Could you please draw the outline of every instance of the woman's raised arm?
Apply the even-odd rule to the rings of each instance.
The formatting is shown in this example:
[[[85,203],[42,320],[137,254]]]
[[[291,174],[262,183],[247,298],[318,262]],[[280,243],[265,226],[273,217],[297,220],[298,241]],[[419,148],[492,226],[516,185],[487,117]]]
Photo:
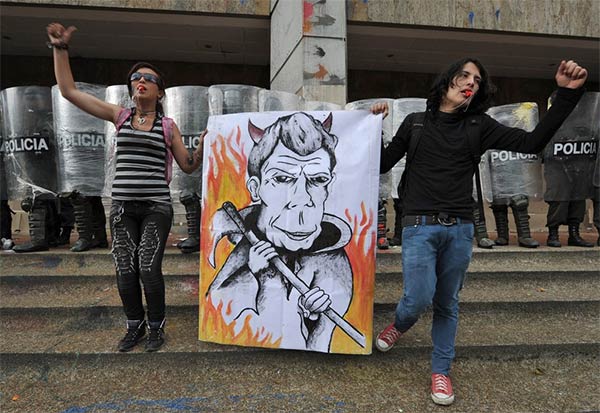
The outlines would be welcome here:
[[[49,39],[49,44],[53,49],[55,77],[62,96],[69,101],[82,110],[94,116],[107,121],[115,122],[121,108],[117,105],[111,104],[77,89],[70,66],[68,52],[69,42],[73,32],[77,29],[73,26],[66,28],[62,25],[58,23],[52,23],[47,26],[47,32]]]

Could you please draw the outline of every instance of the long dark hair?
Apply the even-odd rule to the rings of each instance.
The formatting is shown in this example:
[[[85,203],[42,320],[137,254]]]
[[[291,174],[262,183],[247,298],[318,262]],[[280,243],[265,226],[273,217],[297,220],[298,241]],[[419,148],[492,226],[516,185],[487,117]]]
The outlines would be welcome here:
[[[464,67],[467,63],[472,63],[478,67],[481,76],[481,80],[479,84],[479,89],[464,112],[467,114],[477,114],[484,113],[492,104],[493,96],[496,90],[490,79],[487,71],[478,59],[466,57],[453,63],[442,73],[435,80],[430,89],[427,101],[427,112],[432,115],[436,114],[451,84],[462,71]]]
[[[155,66],[149,63],[145,62],[138,62],[132,66],[127,75],[127,80],[126,82],[130,98],[133,94],[133,92],[130,78],[132,74],[136,72],[141,68],[146,68],[151,70],[155,72],[158,76],[158,89],[164,92],[166,88],[166,84],[163,73]],[[161,103],[157,98],[156,106],[156,110],[157,114],[165,114]]]

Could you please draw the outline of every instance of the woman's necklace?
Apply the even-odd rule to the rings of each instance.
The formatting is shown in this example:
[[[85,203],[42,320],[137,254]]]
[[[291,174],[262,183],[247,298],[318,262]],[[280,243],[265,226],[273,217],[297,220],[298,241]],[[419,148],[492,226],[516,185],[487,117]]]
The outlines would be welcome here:
[[[143,125],[146,121],[146,116],[149,115],[157,113],[155,112],[157,111],[145,112],[140,111],[137,121],[138,125]]]

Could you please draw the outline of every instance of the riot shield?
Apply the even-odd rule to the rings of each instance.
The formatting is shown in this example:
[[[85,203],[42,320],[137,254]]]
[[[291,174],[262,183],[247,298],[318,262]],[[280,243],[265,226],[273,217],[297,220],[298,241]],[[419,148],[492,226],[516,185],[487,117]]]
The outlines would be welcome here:
[[[55,194],[58,188],[58,159],[57,146],[53,129],[51,89],[48,87],[30,86],[6,88],[1,92],[4,121],[5,153],[7,185],[9,199],[23,199],[30,196],[34,193],[39,194],[46,193]]]
[[[259,93],[259,112],[278,111],[294,111],[301,110],[303,106],[303,98],[295,94],[287,92],[263,89]]]
[[[205,130],[209,115],[208,92],[209,88],[200,86],[179,86],[166,89],[166,98],[164,103],[165,115],[172,118],[180,130],[184,145],[190,154],[198,147],[201,133]],[[194,194],[201,197],[202,172],[201,168],[188,175],[182,171],[175,162],[173,169],[173,176],[170,186],[173,199],[179,199],[180,195],[190,195]]]
[[[342,110],[342,106],[337,104],[328,102],[320,101],[304,101],[304,105],[303,110],[308,111],[331,111]]]
[[[403,122],[407,115],[416,112],[423,112],[426,108],[426,99],[420,98],[401,98],[399,99],[395,99],[392,106],[390,107],[392,119],[392,138]],[[391,169],[392,181],[392,198],[399,198],[398,189],[402,175],[405,169],[406,157],[404,157]]]
[[[70,192],[76,190],[84,196],[100,196],[104,187],[105,131],[105,121],[95,117],[81,110],[61,96],[59,88],[56,84],[52,89],[52,93],[55,135],[58,143],[59,185],[59,192]],[[81,91],[87,93],[101,100],[105,99],[106,86],[77,82],[77,88]]]
[[[259,112],[258,99],[259,93],[262,89],[254,86],[231,84],[223,84],[210,86],[208,91],[209,107],[209,111],[211,115],[215,115],[250,112]]]
[[[485,155],[489,169],[492,197],[495,204],[508,204],[513,195],[526,195],[531,199],[541,199],[543,186],[540,155],[534,154],[525,154],[502,150],[488,150]],[[530,102],[524,102],[493,107],[488,110],[489,115],[503,125],[522,129],[529,132],[533,130],[537,124],[539,119],[537,104]]]
[[[546,191],[543,198],[547,201],[566,201],[583,200],[591,197],[594,177],[594,172],[599,141],[600,115],[600,92],[586,92],[569,116],[563,123],[544,150],[544,177],[546,181]]]

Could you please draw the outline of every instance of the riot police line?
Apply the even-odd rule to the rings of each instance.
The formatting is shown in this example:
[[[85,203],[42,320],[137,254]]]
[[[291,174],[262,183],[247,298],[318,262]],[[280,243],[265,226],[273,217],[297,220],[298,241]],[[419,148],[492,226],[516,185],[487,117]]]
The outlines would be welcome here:
[[[23,210],[29,213],[30,242],[14,248],[18,252],[42,251],[57,245],[70,244],[71,229],[76,226],[78,238],[71,248],[75,252],[107,247],[105,212],[101,200],[105,193],[106,148],[115,136],[114,126],[86,114],[61,97],[57,87],[21,86],[5,89],[0,93],[1,105],[0,129],[2,170],[3,230],[2,236],[5,248],[12,248],[6,221],[7,200],[20,200]],[[480,165],[484,200],[489,203],[494,215],[498,237],[494,242],[488,239],[485,222],[475,213],[476,238],[480,247],[508,244],[508,207],[512,208],[520,246],[537,247],[530,234],[527,209],[531,199],[552,202],[579,202],[594,198],[594,223],[598,229],[598,164],[597,160],[600,111],[600,93],[588,92],[546,148],[542,157],[492,150],[483,155]],[[269,90],[247,85],[214,85],[209,87],[197,86],[179,86],[168,88],[163,104],[166,115],[174,119],[180,129],[186,148],[191,152],[198,146],[200,133],[205,129],[209,115],[249,112],[313,110],[342,110],[341,106],[326,102],[308,101],[292,93]],[[179,201],[174,207],[185,210],[188,237],[177,245],[185,253],[199,251],[202,178],[200,169],[189,176],[175,166],[170,188],[172,198]],[[388,248],[385,202],[392,196],[396,216],[402,216],[401,200],[397,189],[404,166],[404,158],[389,174],[381,177],[377,235],[379,248]],[[538,122],[537,105],[527,102],[490,108],[488,114],[505,125],[532,130]],[[383,142],[387,145],[408,113],[425,110],[425,99],[415,98],[388,99],[391,114],[383,123]],[[103,100],[124,106],[132,106],[126,85],[106,86],[78,83],[79,88]],[[569,245],[586,244],[579,235],[579,223],[569,216]],[[344,110],[368,109],[374,99],[347,103]],[[392,245],[401,245],[401,224],[398,218],[394,226]],[[546,190],[544,194],[543,173],[546,178]]]

